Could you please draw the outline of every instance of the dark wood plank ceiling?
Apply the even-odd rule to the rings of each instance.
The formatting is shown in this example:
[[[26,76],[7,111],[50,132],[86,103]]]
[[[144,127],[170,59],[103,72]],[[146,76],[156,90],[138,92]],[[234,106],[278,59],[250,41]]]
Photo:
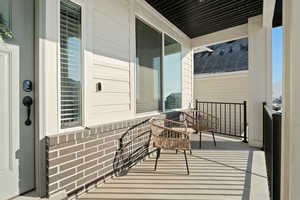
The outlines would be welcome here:
[[[262,14],[263,6],[263,0],[145,0],[170,21],[174,24],[191,38],[192,38],[207,34],[221,30],[239,25],[247,23],[249,17],[252,17],[257,15]]]

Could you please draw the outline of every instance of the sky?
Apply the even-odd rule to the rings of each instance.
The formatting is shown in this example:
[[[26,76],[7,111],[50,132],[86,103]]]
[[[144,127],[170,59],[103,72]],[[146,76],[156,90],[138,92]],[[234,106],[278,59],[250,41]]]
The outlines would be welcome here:
[[[282,28],[283,27],[275,27],[277,28],[273,28],[272,33],[272,52],[273,72],[273,83],[277,83],[282,81],[282,65],[283,59],[282,61],[283,55],[283,40],[282,33],[283,35]]]
[[[273,28],[272,33],[272,61],[273,65],[272,76],[272,87],[273,85],[272,91],[272,95],[273,99],[275,99],[281,96],[282,96],[282,79],[283,51],[283,34],[282,27],[276,27],[278,28]]]
[[[166,73],[163,73],[164,77],[164,98],[167,98],[170,94],[175,93],[180,93],[181,91],[181,81],[178,81],[178,77],[180,80],[181,76],[181,61],[180,63],[181,57],[181,53],[179,52],[180,53],[175,53],[167,55],[164,56],[164,72]]]

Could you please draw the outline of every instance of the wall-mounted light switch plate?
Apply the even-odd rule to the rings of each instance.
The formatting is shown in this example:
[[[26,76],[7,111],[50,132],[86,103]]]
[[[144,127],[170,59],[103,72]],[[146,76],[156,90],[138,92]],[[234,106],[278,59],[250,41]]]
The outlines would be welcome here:
[[[99,82],[97,83],[96,84],[96,92],[98,92],[102,91],[102,84],[103,83]]]

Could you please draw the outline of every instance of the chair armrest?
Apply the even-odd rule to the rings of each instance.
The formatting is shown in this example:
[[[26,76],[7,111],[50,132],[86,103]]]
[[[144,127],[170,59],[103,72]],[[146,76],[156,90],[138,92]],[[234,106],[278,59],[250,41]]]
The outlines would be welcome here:
[[[193,126],[205,126],[205,125],[211,128],[213,128],[215,129],[219,127],[219,118],[215,116],[212,114],[206,113],[200,110],[198,110],[192,109],[194,110],[183,111],[182,113],[185,119],[190,127]]]
[[[155,128],[166,131],[172,135],[173,132],[175,135],[181,136],[179,135],[189,138],[189,134],[190,135],[188,131],[188,127],[187,127],[186,123],[176,121],[172,120],[164,119],[154,119],[154,118],[150,120],[150,123],[151,129],[155,129]],[[177,128],[179,129],[176,129]]]
[[[150,120],[150,125],[152,133],[152,143],[154,147],[159,148],[165,149],[182,150],[187,150],[191,149],[190,136],[189,131],[188,133],[187,128],[184,123],[179,122],[171,120],[163,119],[154,119],[154,118]]]

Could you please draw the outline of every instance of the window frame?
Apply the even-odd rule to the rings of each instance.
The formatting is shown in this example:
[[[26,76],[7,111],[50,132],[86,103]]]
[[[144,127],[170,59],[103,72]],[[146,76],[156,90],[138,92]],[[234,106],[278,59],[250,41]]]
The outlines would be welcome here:
[[[86,65],[85,50],[87,46],[87,42],[85,37],[86,33],[86,5],[83,0],[67,0],[74,3],[81,7],[81,53],[80,51],[81,59],[80,75],[81,89],[81,101],[80,116],[81,120],[79,125],[72,127],[62,128],[61,117],[61,39],[60,28],[61,22],[60,18],[61,2],[63,0],[59,0],[58,3],[58,29],[57,33],[58,39],[57,52],[57,56],[58,60],[57,61],[58,65],[57,74],[57,92],[58,90],[57,97],[57,111],[58,128],[58,132],[61,133],[78,130],[83,130],[86,126],[86,112],[85,114],[86,108],[85,102],[86,100],[86,93],[85,89],[86,83]]]
[[[134,103],[134,112],[135,116],[142,117],[143,117],[160,114],[163,113],[168,113],[182,110],[183,106],[182,99],[183,101],[183,96],[181,95],[181,108],[172,109],[166,111],[165,107],[165,103],[163,98],[164,96],[164,87],[163,83],[164,69],[164,57],[165,53],[164,48],[164,39],[165,35],[166,35],[176,41],[181,47],[180,57],[181,61],[180,63],[181,67],[181,92],[182,94],[183,88],[183,47],[182,43],[178,41],[178,40],[171,36],[165,31],[159,28],[152,23],[145,19],[141,16],[135,13],[134,18],[133,26],[134,40],[134,71],[134,75],[133,73],[134,79],[134,95],[133,99]],[[162,46],[161,58],[162,56],[161,63],[161,100],[162,110],[153,111],[141,113],[137,113],[137,105],[136,101],[137,87],[137,72],[136,53],[136,20],[138,20],[150,27],[154,30],[162,34],[162,38],[161,42]]]

